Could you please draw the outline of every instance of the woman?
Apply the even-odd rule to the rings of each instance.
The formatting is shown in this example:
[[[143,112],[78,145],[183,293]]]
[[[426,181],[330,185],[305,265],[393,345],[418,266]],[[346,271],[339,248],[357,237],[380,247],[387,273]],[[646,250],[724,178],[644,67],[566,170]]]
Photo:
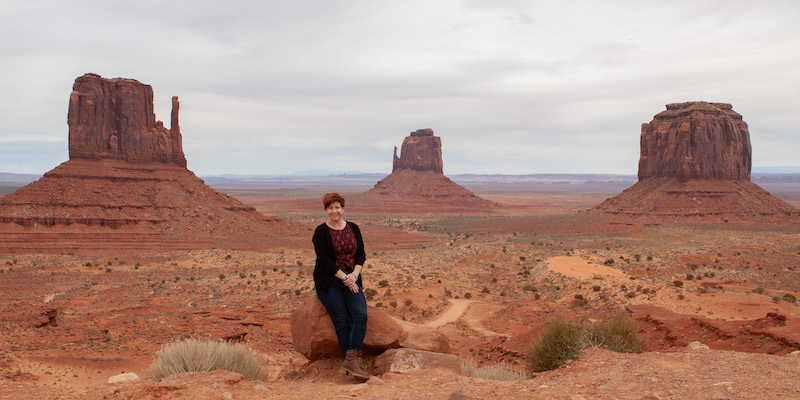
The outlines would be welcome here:
[[[345,358],[339,372],[352,374],[357,380],[367,380],[370,376],[359,367],[358,359],[366,332],[367,312],[366,300],[362,289],[361,272],[366,258],[363,241],[359,228],[356,224],[344,220],[345,199],[337,193],[328,193],[323,198],[323,205],[328,217],[327,221],[316,228],[312,239],[316,255],[315,268],[313,274],[317,296],[328,311],[334,325],[339,345]]]

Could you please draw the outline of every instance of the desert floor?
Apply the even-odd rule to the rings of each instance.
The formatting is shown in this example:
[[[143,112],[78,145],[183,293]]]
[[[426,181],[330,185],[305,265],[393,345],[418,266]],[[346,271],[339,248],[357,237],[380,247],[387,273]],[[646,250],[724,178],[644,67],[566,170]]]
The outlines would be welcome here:
[[[617,192],[563,189],[554,185],[531,191],[498,187],[470,190],[503,206],[492,212],[443,213],[409,204],[376,205],[363,202],[357,190],[342,191],[349,200],[346,218],[361,225],[369,255],[363,275],[366,287],[378,291],[368,302],[404,320],[436,326],[449,337],[453,354],[489,365],[505,362],[526,372],[525,351],[549,318],[560,316],[581,321],[599,319],[611,312],[627,313],[637,320],[650,351],[640,354],[622,354],[603,349],[586,349],[578,359],[557,370],[533,374],[525,381],[505,382],[469,378],[444,369],[385,375],[360,386],[338,374],[336,359],[310,363],[292,348],[288,316],[305,297],[313,295],[311,229],[325,219],[318,199],[328,188],[228,190],[230,194],[266,213],[297,222],[308,230],[308,238],[294,245],[257,252],[213,249],[159,253],[125,253],[88,256],[69,254],[19,254],[0,257],[0,399],[269,398],[460,399],[481,398],[630,399],[653,398],[800,398],[800,357],[789,354],[800,349],[800,226],[708,225],[614,226],[586,223],[578,214]],[[185,375],[153,382],[147,372],[156,352],[169,341],[189,337],[215,339],[238,336],[273,365],[268,382],[249,382],[221,372]],[[142,381],[108,385],[107,378],[126,372],[137,373]],[[799,208],[797,188],[785,188],[780,197]],[[692,340],[706,344],[710,350],[687,350]]]

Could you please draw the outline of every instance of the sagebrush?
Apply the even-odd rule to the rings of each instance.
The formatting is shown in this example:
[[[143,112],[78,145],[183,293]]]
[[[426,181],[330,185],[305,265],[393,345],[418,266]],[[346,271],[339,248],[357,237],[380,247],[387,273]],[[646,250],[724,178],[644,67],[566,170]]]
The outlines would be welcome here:
[[[556,318],[547,322],[543,331],[531,345],[526,355],[527,362],[531,370],[535,372],[541,372],[558,368],[570,359],[576,359],[582,348],[589,346],[593,348],[604,347],[618,352],[633,353],[639,353],[644,351],[646,347],[645,341],[639,337],[639,332],[638,324],[628,316],[614,313],[604,320],[592,323],[576,323],[568,322],[562,318]]]
[[[249,380],[265,380],[271,366],[265,362],[259,354],[242,343],[230,343],[222,341],[204,341],[196,339],[187,339],[169,343],[156,353],[156,360],[150,367],[150,374],[154,381],[176,373],[185,372],[224,370],[239,373]]]

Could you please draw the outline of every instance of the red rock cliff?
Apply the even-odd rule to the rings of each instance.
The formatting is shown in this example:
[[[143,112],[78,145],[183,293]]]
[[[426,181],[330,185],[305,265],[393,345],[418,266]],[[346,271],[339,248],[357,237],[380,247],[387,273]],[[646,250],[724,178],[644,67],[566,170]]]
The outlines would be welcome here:
[[[650,123],[642,124],[640,144],[641,148],[638,176],[640,180],[652,177],[675,177],[682,180],[695,179],[716,179],[749,180],[751,167],[751,148],[748,128],[741,115],[733,111],[730,104],[702,102],[671,103],[666,106],[667,110],[656,115]]]
[[[178,121],[178,104],[177,97],[173,97],[172,128],[167,130],[160,121],[156,121],[154,112],[152,87],[131,79],[118,78],[112,79],[105,79],[98,75],[89,73],[76,79],[70,98],[68,114],[69,136],[69,159],[109,159],[133,162],[153,162],[170,163],[185,167],[186,161],[182,148],[182,141]]]
[[[400,169],[407,169],[423,171],[430,170],[440,174],[443,174],[442,147],[440,137],[434,136],[432,129],[421,129],[411,133],[402,143],[401,156],[397,157],[397,148],[394,149],[393,167],[393,171]]]

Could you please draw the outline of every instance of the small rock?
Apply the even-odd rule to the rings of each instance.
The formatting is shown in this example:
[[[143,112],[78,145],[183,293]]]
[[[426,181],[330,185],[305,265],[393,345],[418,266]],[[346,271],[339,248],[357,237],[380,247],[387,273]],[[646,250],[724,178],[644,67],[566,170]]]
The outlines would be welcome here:
[[[642,398],[642,400],[663,400],[663,398],[659,395],[655,393],[651,393]]]
[[[449,400],[468,400],[472,399],[471,397],[459,391],[458,392],[454,392],[450,394]]]
[[[693,341],[687,345],[687,349],[692,350],[706,350],[711,349],[706,345],[698,341]]]
[[[233,394],[230,392],[223,392],[222,397],[226,400],[232,400],[233,398]]]
[[[793,351],[787,354],[787,356],[800,357],[800,350],[795,350],[797,351]]]
[[[109,377],[107,383],[110,384],[118,383],[122,382],[137,381],[140,379],[138,375],[134,373],[130,372],[131,373],[124,373]]]
[[[385,384],[383,380],[380,377],[376,376],[371,376],[366,382],[366,384],[371,385],[383,385]]]
[[[366,383],[361,383],[355,385],[349,389],[349,393],[351,396],[355,396],[359,395],[365,390],[369,388],[369,385]]]
[[[712,400],[729,400],[729,398],[725,393],[721,392],[717,392],[712,395]]]

